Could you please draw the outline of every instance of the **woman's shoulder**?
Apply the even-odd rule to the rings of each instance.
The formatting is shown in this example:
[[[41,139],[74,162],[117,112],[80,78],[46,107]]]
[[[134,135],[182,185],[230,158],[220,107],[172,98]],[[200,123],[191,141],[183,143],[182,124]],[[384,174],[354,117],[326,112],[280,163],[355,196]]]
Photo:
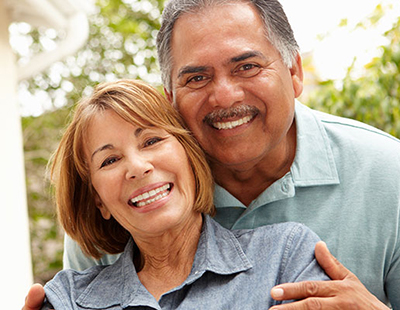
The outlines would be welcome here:
[[[279,248],[283,251],[295,251],[299,248],[314,249],[315,245],[321,239],[313,231],[304,224],[293,222],[286,222],[284,223],[278,223],[270,225],[261,226],[253,229],[246,229],[232,230],[233,233],[244,248],[274,248],[276,252]]]
[[[71,309],[74,309],[74,304],[76,297],[80,295],[82,290],[86,288],[107,266],[95,266],[82,271],[77,271],[72,269],[68,269],[62,270],[55,275],[53,279],[46,283],[44,287],[46,295],[46,299],[54,306],[54,309],[62,309],[67,306],[66,303],[72,307]]]

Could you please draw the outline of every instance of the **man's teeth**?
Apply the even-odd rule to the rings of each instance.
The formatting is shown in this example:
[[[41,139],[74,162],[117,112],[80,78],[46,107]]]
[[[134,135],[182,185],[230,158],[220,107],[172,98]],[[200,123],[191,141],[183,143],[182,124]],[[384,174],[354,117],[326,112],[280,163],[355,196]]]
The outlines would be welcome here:
[[[154,202],[168,195],[170,187],[170,183],[160,187],[149,191],[139,195],[131,199],[131,203],[137,207],[141,207]]]
[[[219,122],[213,123],[213,126],[218,129],[220,130],[223,129],[232,129],[241,125],[249,122],[252,118],[252,116],[247,116],[245,117],[234,121],[226,122]]]

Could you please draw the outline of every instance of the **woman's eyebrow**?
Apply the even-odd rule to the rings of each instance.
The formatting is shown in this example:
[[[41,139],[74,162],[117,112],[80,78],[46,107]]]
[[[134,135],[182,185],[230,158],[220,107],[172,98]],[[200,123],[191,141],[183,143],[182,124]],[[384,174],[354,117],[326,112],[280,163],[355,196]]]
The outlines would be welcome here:
[[[136,129],[134,133],[135,137],[139,137],[145,129],[144,128],[140,128],[140,127]]]
[[[94,156],[98,153],[105,150],[113,149],[115,147],[111,144],[107,144],[105,145],[100,147],[94,151],[91,157],[91,161],[93,161]]]

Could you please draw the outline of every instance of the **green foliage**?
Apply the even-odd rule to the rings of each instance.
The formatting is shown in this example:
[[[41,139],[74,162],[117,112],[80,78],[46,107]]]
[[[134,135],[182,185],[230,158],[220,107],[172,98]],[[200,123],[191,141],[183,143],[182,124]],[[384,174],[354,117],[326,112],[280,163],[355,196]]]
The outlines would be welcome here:
[[[393,26],[385,35],[388,40],[388,44],[380,48],[381,52],[381,56],[375,58],[367,65],[361,77],[354,78],[354,65],[349,68],[343,81],[338,82],[333,80],[321,81],[316,91],[310,95],[307,104],[313,108],[334,114],[355,119],[366,123],[381,129],[397,137],[400,137],[400,17]],[[384,15],[379,5],[374,15],[366,22],[358,24],[358,27],[376,23]]]
[[[39,117],[27,117],[22,119],[22,123],[24,140],[26,179],[30,224],[32,253],[33,259],[33,269],[36,282],[44,283],[54,275],[62,267],[63,233],[57,224],[56,216],[51,197],[49,180],[47,177],[46,166],[51,154],[56,147],[61,133],[61,129],[65,124],[70,109],[64,108],[53,112],[44,114]]]

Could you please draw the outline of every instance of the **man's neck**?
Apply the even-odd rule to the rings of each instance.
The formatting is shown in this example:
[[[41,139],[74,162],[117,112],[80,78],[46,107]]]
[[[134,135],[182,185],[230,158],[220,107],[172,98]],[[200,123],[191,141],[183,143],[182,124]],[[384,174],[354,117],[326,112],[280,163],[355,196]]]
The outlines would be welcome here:
[[[296,149],[296,127],[292,126],[285,141],[275,150],[260,158],[255,159],[251,162],[241,163],[237,165],[225,165],[221,163],[210,161],[210,164],[214,177],[216,183],[224,188],[244,204],[247,206],[255,199],[266,189],[279,179],[289,172],[295,157]]]

